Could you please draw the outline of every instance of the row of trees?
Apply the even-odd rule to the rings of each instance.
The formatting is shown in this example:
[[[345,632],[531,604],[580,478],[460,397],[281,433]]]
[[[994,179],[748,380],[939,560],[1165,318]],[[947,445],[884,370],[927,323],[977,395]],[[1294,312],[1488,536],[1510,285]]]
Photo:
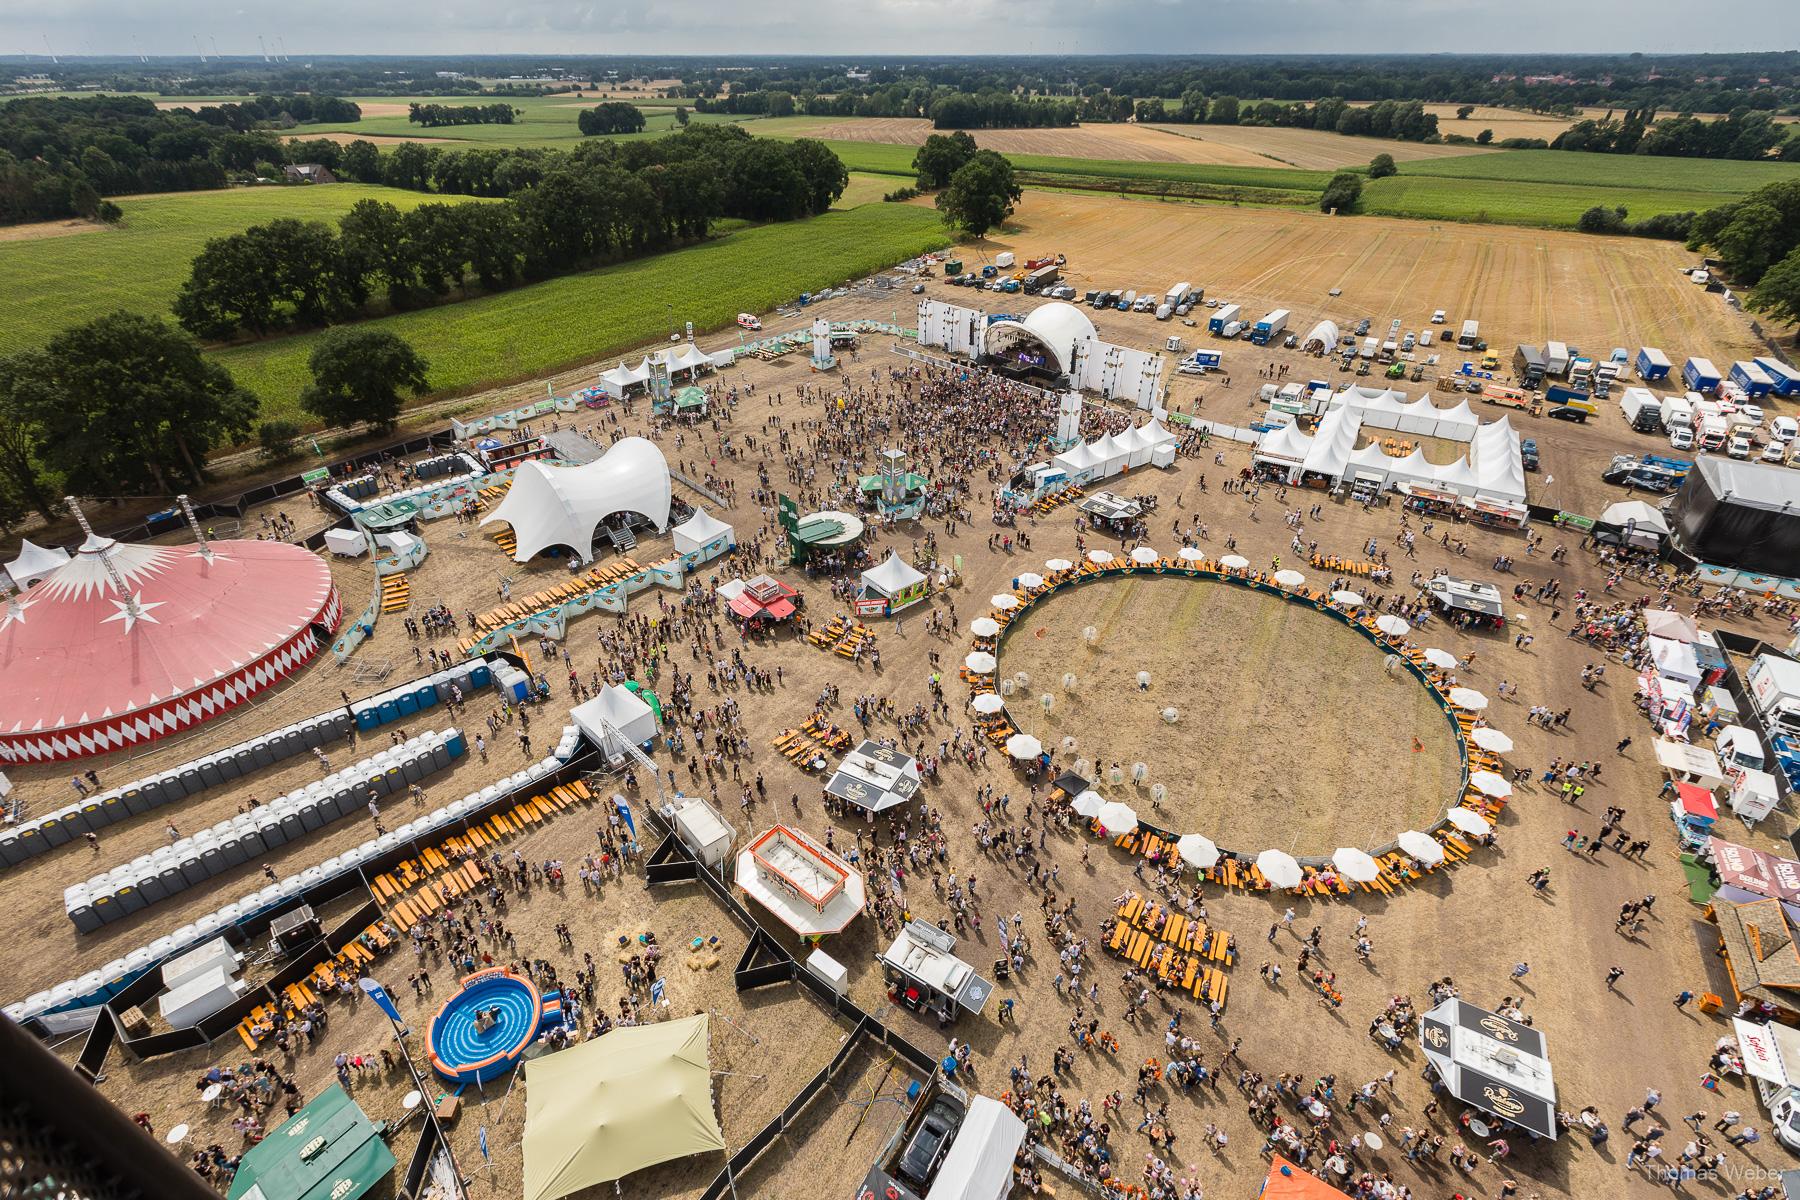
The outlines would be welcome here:
[[[354,111],[355,105],[326,98],[268,96],[217,116],[214,109],[160,111],[144,97],[97,96],[78,98],[29,98],[0,105],[0,224],[71,217],[109,216],[101,197],[155,192],[212,189],[226,186],[233,172],[251,173],[261,164],[277,166],[289,160],[276,133],[254,129],[256,124],[292,125],[286,102],[306,99],[308,119],[322,120],[340,104]]]
[[[634,105],[618,101],[609,101],[583,111],[578,116],[578,125],[581,133],[585,136],[634,133],[643,130],[646,120],[642,111]]]
[[[476,124],[512,125],[521,111],[509,103],[498,103],[483,105],[451,105],[415,102],[409,105],[408,120],[423,127],[435,127]]]
[[[0,358],[0,528],[11,528],[30,511],[54,521],[65,493],[166,496],[207,482],[207,456],[217,448],[244,441],[254,427],[261,403],[221,366],[205,357],[195,340],[161,320],[121,311],[64,331],[43,348]],[[301,393],[302,407],[332,428],[363,423],[389,429],[397,420],[405,393],[422,394],[428,387],[427,364],[402,338],[371,328],[334,329],[320,338],[309,359],[312,381]],[[283,457],[300,431],[291,421],[264,421],[260,438],[269,457]]]
[[[1629,108],[1616,120],[1610,110],[1603,118],[1578,121],[1549,144],[1552,148],[1587,152],[1727,159],[1751,161],[1764,159],[1779,147],[1782,159],[1800,162],[1800,132],[1776,123],[1764,112],[1739,107],[1721,119],[1701,120],[1688,113],[1657,121],[1655,108]]]
[[[1440,135],[1436,115],[1425,111],[1423,102],[1384,99],[1368,105],[1353,105],[1338,96],[1325,97],[1313,103],[1288,103],[1269,100],[1244,101],[1231,94],[1209,96],[1197,90],[1184,93],[1174,107],[1159,99],[1138,101],[1132,114],[1139,123],[1182,123],[1287,127],[1332,131],[1353,136],[1371,136],[1413,141],[1433,141]]]
[[[176,109],[204,123],[222,126],[241,133],[254,129],[285,129],[304,124],[353,123],[361,120],[361,106],[336,96],[286,93],[282,94],[262,94],[245,101]]]
[[[395,309],[445,297],[478,283],[485,291],[633,257],[703,236],[719,217],[785,221],[824,212],[840,197],[849,177],[841,161],[820,142],[753,139],[734,126],[705,126],[649,143],[597,143],[532,160],[540,169],[531,181],[500,203],[428,203],[406,212],[375,199],[359,201],[334,229],[322,222],[281,219],[207,242],[173,306],[183,328],[212,340],[341,322],[362,315],[375,295]]]
[[[1749,287],[1746,306],[1783,321],[1800,322],[1800,181],[1786,181],[1762,186],[1737,201],[1702,212],[1692,221],[1689,249],[1710,249],[1721,261],[1729,278],[1742,287]]]
[[[1072,101],[1050,101],[1025,99],[1010,93],[990,91],[976,94],[952,93],[938,95],[931,101],[926,114],[937,129],[1030,128],[1069,127],[1078,123],[1079,106]]]

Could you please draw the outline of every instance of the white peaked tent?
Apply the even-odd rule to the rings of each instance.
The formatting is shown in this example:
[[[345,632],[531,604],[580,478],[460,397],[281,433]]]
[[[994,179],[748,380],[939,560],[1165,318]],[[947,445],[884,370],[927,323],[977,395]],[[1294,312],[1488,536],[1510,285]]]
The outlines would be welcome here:
[[[1025,1124],[1005,1105],[987,1096],[974,1097],[930,1188],[925,1200],[1001,1200],[1012,1193],[1014,1159],[1027,1134]]]
[[[1325,475],[1337,480],[1344,472],[1360,436],[1361,420],[1357,412],[1351,409],[1337,409],[1327,413],[1319,425],[1317,433],[1301,464],[1303,471]]]
[[[1435,484],[1437,477],[1437,469],[1425,457],[1422,450],[1416,448],[1403,458],[1390,458],[1389,463],[1389,480],[1396,483],[1405,482]]]
[[[1387,483],[1391,468],[1396,460],[1383,452],[1378,445],[1372,443],[1356,450],[1350,455],[1345,465],[1345,475],[1349,478],[1365,475],[1379,476],[1384,487]]]
[[[1477,476],[1479,489],[1486,494],[1520,502],[1527,498],[1520,437],[1505,417],[1497,421],[1478,427],[1472,439],[1470,457]]]
[[[1306,352],[1320,350],[1330,354],[1336,349],[1339,339],[1339,329],[1333,321],[1322,320],[1312,329],[1301,342],[1301,349]]]
[[[656,737],[657,728],[654,713],[648,704],[635,693],[623,686],[609,685],[591,699],[570,710],[570,719],[592,743],[609,755],[624,749],[617,737],[607,730],[609,725],[632,744],[640,746]]]
[[[672,373],[686,371],[691,372],[713,368],[712,358],[693,343],[685,343],[680,349],[660,352],[659,356],[665,358]]]
[[[1253,458],[1256,463],[1268,462],[1279,466],[1292,476],[1296,475],[1311,450],[1314,439],[1304,434],[1295,425],[1289,424],[1264,433],[1257,445]]]
[[[926,577],[892,551],[883,562],[862,572],[861,581],[865,589],[873,591],[890,598],[898,596],[909,588],[924,581]]]
[[[1438,412],[1436,436],[1450,440],[1467,441],[1471,439],[1479,426],[1479,420],[1466,399],[1452,408]]]
[[[710,515],[703,509],[696,508],[693,518],[671,529],[676,554],[698,553],[722,537],[728,539],[728,544],[735,544],[735,534],[732,526]]]
[[[641,386],[648,381],[648,369],[628,368],[622,361],[618,367],[602,372],[600,376],[600,384],[613,398],[622,398],[630,386]]]
[[[569,546],[583,562],[591,562],[594,533],[601,521],[615,512],[631,512],[647,518],[659,532],[667,527],[671,498],[671,480],[666,460],[655,444],[641,437],[628,437],[613,445],[600,459],[580,467],[553,465],[535,460],[521,464],[504,498],[479,524],[501,521],[511,524],[517,542],[514,560],[523,564],[550,546]]]
[[[1094,475],[1103,464],[1103,460],[1095,453],[1090,445],[1084,442],[1078,442],[1053,458],[1052,463],[1067,473],[1073,481]]]
[[[1130,448],[1117,437],[1109,434],[1091,445],[1090,449],[1101,461],[1100,474],[1104,477],[1110,477],[1119,473],[1127,468],[1130,457]]]
[[[1127,451],[1127,467],[1132,468],[1148,465],[1155,441],[1142,430],[1134,427],[1126,430],[1116,436],[1116,443]]]
[[[1437,466],[1435,482],[1443,488],[1464,496],[1474,495],[1479,485],[1478,474],[1465,458],[1460,458],[1451,463]]]
[[[17,588],[23,589],[70,561],[71,555],[61,547],[48,548],[36,545],[28,540],[22,540],[18,557],[6,564],[5,570]]]
[[[1181,437],[1164,426],[1158,418],[1153,417],[1151,421],[1137,431],[1140,437],[1147,439],[1153,449],[1161,445],[1179,443]]]
[[[1400,404],[1396,428],[1402,432],[1430,435],[1436,433],[1437,411],[1428,396],[1416,400]]]

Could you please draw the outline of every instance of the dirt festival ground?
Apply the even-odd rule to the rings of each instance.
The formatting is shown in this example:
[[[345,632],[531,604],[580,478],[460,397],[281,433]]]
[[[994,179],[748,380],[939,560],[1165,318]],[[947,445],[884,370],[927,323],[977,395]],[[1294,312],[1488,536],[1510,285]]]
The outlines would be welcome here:
[[[1056,1084],[1071,1105],[1122,1093],[1111,1135],[1121,1173],[1134,1180],[1150,1148],[1131,1097],[1141,1063],[1166,1056],[1163,1028],[1178,1013],[1210,1070],[1241,1040],[1218,1088],[1150,1088],[1177,1137],[1163,1156],[1219,1198],[1254,1195],[1265,1167],[1236,1071],[1336,1078],[1335,1137],[1383,1129],[1387,1147],[1359,1160],[1428,1199],[1500,1195],[1507,1178],[1544,1200],[1663,1194],[1626,1161],[1625,1112],[1658,1087],[1672,1158],[1686,1140],[1681,1115],[1739,1109],[1763,1138],[1729,1154],[1734,1169],[1792,1166],[1741,1079],[1701,1088],[1707,1057],[1730,1023],[1669,1003],[1681,989],[1730,995],[1711,929],[1687,895],[1629,669],[1615,658],[1594,691],[1577,680],[1603,653],[1567,636],[1567,606],[1525,598],[1498,635],[1426,626],[1418,642],[1476,658],[1459,676],[1494,699],[1486,716],[1518,744],[1508,763],[1541,771],[1553,759],[1598,761],[1604,770],[1576,807],[1526,783],[1501,815],[1497,847],[1394,893],[1327,900],[1205,887],[1206,924],[1239,946],[1219,1029],[1183,994],[1155,997],[1142,1024],[1124,1021],[1119,964],[1098,942],[1121,894],[1148,891],[1155,872],[1082,832],[1043,829],[1039,854],[1089,951],[1082,1014],[1119,1039],[1117,1053],[1080,1049]],[[1001,652],[1004,670],[1030,674],[1032,698],[1068,669],[1079,682],[1045,717],[1017,703],[1017,719],[1168,784],[1173,824],[1211,821],[1221,837],[1315,853],[1382,841],[1432,818],[1458,770],[1444,724],[1416,682],[1386,678],[1378,650],[1318,614],[1221,584],[1148,580],[1090,585],[1043,603]],[[1477,318],[1494,345],[1554,336],[1592,348],[1649,343],[1727,361],[1754,347],[1740,316],[1675,275],[1684,253],[1661,243],[1032,192],[1011,231],[962,252],[1066,252],[1075,286],[1164,287],[1184,277],[1256,310],[1289,306],[1300,329],[1323,316],[1424,326],[1433,307]],[[771,748],[832,687],[826,720],[861,734],[853,701],[874,696],[926,714],[915,731],[873,715],[866,731],[930,753],[972,725],[956,666],[970,649],[969,622],[1020,573],[1077,553],[1072,507],[999,529],[988,518],[996,478],[970,476],[972,523],[929,520],[876,532],[871,553],[910,555],[929,535],[962,577],[897,623],[872,620],[881,664],[820,650],[792,632],[731,649],[780,679],[766,692],[706,680],[706,664],[678,639],[658,668],[696,672],[696,705],[738,704],[747,751],[712,768],[654,749],[675,785],[717,801],[741,838],[784,820],[843,848],[893,843],[888,822],[830,816],[813,775]],[[835,1054],[848,1030],[818,1002],[787,987],[738,995],[729,978],[745,935],[697,884],[648,888],[636,867],[590,893],[574,881],[510,892],[500,959],[543,959],[568,979],[591,953],[599,968],[596,1006],[615,1012],[622,990],[617,937],[652,930],[667,948],[668,1014],[713,1013],[711,1053],[727,1142],[739,1145]],[[805,593],[807,618],[822,624],[841,611],[824,582],[786,565],[758,486],[815,499],[832,476],[870,471],[887,434],[868,433],[847,454],[814,441],[847,388],[845,412],[883,421],[895,340],[869,337],[835,374],[813,375],[801,354],[731,367],[712,383],[739,395],[717,424],[653,432],[641,407],[564,414],[561,428],[652,436],[678,470],[731,480],[736,500],[720,506],[678,485],[677,494],[735,525],[740,553],[702,573],[706,586],[766,569]],[[941,1055],[951,1034],[973,1045],[973,1090],[998,1097],[1022,1058],[1032,1077],[1047,1073],[1077,1011],[1039,917],[1042,891],[1008,854],[981,849],[982,797],[1008,797],[1005,823],[1025,825],[1034,788],[994,751],[968,765],[952,754],[922,795],[944,820],[943,872],[976,887],[980,914],[958,951],[985,973],[1002,951],[994,920],[1018,912],[1034,946],[983,1014],[948,1030],[890,1003],[873,956],[886,942],[868,915],[825,945],[848,970],[848,996],[928,1054]],[[1145,541],[1167,554],[1199,520],[1213,554],[1231,537],[1259,568],[1279,557],[1325,587],[1332,573],[1293,561],[1284,510],[1305,509],[1304,538],[1348,556],[1373,537],[1406,597],[1413,570],[1603,594],[1607,574],[1576,536],[1545,526],[1545,554],[1527,555],[1520,534],[1412,523],[1418,558],[1403,556],[1399,508],[1339,504],[1321,493],[1225,492],[1249,452],[1218,446],[1117,480],[1116,491],[1157,498]],[[1549,1042],[1562,1109],[1594,1104],[1613,1129],[1611,1143],[1512,1144],[1499,1162],[1422,1083],[1417,1045],[1389,1052],[1367,1032],[1387,1002],[1447,978],[1484,1006],[1515,998]],[[302,760],[106,828],[96,851],[74,842],[0,876],[0,905],[13,927],[4,999],[9,1002],[106,964],[251,889],[258,863],[85,937],[63,915],[62,888],[165,843],[164,820],[199,829],[319,774]],[[736,1185],[742,1200],[849,1196],[898,1122],[907,1074],[869,1048]],[[455,639],[413,640],[390,613],[342,670],[325,657],[282,687],[187,736],[91,763],[108,785],[169,767],[425,672],[417,654]],[[568,580],[563,560],[510,561],[487,531],[445,520],[422,527],[430,554],[409,577],[413,617],[441,602],[459,618]],[[103,1094],[157,1129],[193,1126],[182,1155],[213,1142],[236,1154],[245,1140],[195,1089],[204,1069],[252,1058],[235,1036],[207,1050],[135,1065],[112,1058]],[[1514,417],[1543,449],[1533,499],[1591,513],[1622,494],[1596,478],[1614,449],[1654,445],[1623,429],[1615,408],[1587,427]],[[519,1194],[528,1065],[512,1091],[467,1092],[450,1137],[478,1198]],[[330,1025],[314,1045],[264,1054],[310,1098],[331,1081],[336,1054],[377,1056],[392,1036],[370,1005],[330,998]],[[1296,351],[1229,346],[1224,378],[1176,379],[1171,408],[1239,421],[1254,412],[1259,367],[1276,362],[1304,381],[1322,365]],[[425,781],[432,806],[506,778],[525,761],[489,693],[455,720],[493,748]],[[418,1030],[454,988],[455,968],[402,946],[371,966]],[[602,808],[562,809],[499,847],[533,865],[593,854]],[[902,438],[918,469],[942,481],[951,449],[986,448],[1010,467],[1014,445],[925,421]],[[763,315],[769,331],[903,312],[912,296],[871,290],[800,313]],[[629,1177],[624,1195],[687,1200],[723,1165],[713,1153]],[[281,848],[268,863],[285,877],[372,836],[357,815]],[[587,678],[628,625],[614,615],[584,615],[556,648]],[[1610,804],[1652,849],[1640,859],[1570,854],[1562,838],[1597,834]],[[376,1066],[352,1075],[352,1093],[374,1119],[400,1122],[409,1082]],[[66,764],[8,770],[29,816],[73,799]],[[1103,336],[1139,347],[1200,332],[1140,315],[1094,314]],[[569,704],[566,670],[527,645],[553,687],[531,724],[540,749]],[[1295,964],[1313,926],[1344,1006],[1325,1008]],[[348,610],[359,612],[376,582],[367,561],[330,560]],[[934,922],[952,913],[917,867],[904,894],[914,914]],[[1645,931],[1630,939],[1612,929],[1621,904],[1657,895]],[[1436,1160],[1409,1161],[1394,1148],[1406,1128],[1446,1139]],[[927,295],[1021,312],[1037,301],[946,290],[934,278]],[[545,394],[536,380],[471,400],[491,412]],[[1744,839],[1777,852],[1794,823],[1780,811]],[[658,588],[633,598],[630,615],[658,617],[679,595]],[[1375,1105],[1343,1112],[1347,1092],[1392,1072]],[[278,505],[308,533],[331,519],[298,498]],[[1571,711],[1566,726],[1547,731],[1524,719],[1534,703]],[[386,731],[333,751],[340,764],[386,748]],[[673,548],[667,534],[644,536],[632,557],[655,563]],[[1726,627],[1777,640],[1784,622],[1764,616]],[[689,939],[718,936],[718,966],[685,952]],[[442,709],[405,722],[409,734],[452,723]],[[607,778],[641,812],[654,790]],[[1741,1185],[1705,1182],[1688,1193],[1728,1200]],[[1467,1172],[1447,1161],[1458,1141],[1481,1153]],[[1366,963],[1352,952],[1361,918],[1374,947]],[[791,433],[792,456],[773,450],[774,417]],[[486,1126],[495,1161],[483,1171],[476,1141]],[[407,981],[425,965],[433,987],[416,996]],[[1222,1152],[1206,1148],[1208,1124],[1228,1134]],[[1106,631],[1091,652],[1080,633],[1090,623]],[[1524,882],[1539,867],[1551,872],[1541,893]],[[1517,560],[1512,576],[1490,569],[1498,554]],[[394,1139],[404,1160],[415,1125]],[[708,351],[737,339],[703,334]]]
[[[1075,737],[1075,753],[1099,764],[1103,796],[1121,799],[1164,827],[1204,833],[1224,847],[1248,851],[1274,846],[1302,856],[1323,857],[1340,845],[1377,847],[1401,829],[1426,827],[1439,816],[1458,788],[1461,762],[1443,711],[1409,674],[1387,675],[1383,653],[1360,635],[1309,608],[1226,585],[1171,578],[1134,578],[1067,589],[1033,606],[1022,627],[1014,626],[999,656],[1002,677],[1029,675],[1010,708],[1023,728],[1053,747]],[[1142,761],[1149,769],[1143,784],[1133,783],[1132,764]],[[1159,781],[1169,789],[1159,809],[1149,787]],[[1105,782],[1114,764],[1126,773],[1120,785]],[[1055,700],[1047,716],[1037,700],[1045,693]],[[1076,675],[1076,689],[1064,691],[1063,674]],[[1139,671],[1149,672],[1151,687],[1139,690]],[[1178,720],[1166,724],[1160,713],[1173,707]],[[1090,647],[1083,632],[1091,626],[1098,635]]]

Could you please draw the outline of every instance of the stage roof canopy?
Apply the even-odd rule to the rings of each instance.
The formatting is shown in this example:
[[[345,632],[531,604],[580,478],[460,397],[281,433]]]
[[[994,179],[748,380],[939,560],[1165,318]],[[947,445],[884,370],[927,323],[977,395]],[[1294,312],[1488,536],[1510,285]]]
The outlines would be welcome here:
[[[339,1085],[332,1083],[311,1102],[257,1144],[245,1150],[228,1195],[231,1200],[355,1200],[388,1176],[396,1162],[375,1125]]]

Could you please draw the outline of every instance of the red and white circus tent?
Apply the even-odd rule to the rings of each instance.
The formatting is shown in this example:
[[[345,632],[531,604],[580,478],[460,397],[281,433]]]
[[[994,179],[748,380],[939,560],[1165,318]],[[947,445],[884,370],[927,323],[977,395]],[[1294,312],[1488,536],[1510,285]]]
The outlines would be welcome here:
[[[0,611],[0,761],[15,763],[55,761],[108,753],[185,729],[226,711],[298,670],[325,646],[342,618],[341,603],[326,563],[300,547],[269,541],[214,541],[209,548],[128,545],[92,535],[78,553]]]

